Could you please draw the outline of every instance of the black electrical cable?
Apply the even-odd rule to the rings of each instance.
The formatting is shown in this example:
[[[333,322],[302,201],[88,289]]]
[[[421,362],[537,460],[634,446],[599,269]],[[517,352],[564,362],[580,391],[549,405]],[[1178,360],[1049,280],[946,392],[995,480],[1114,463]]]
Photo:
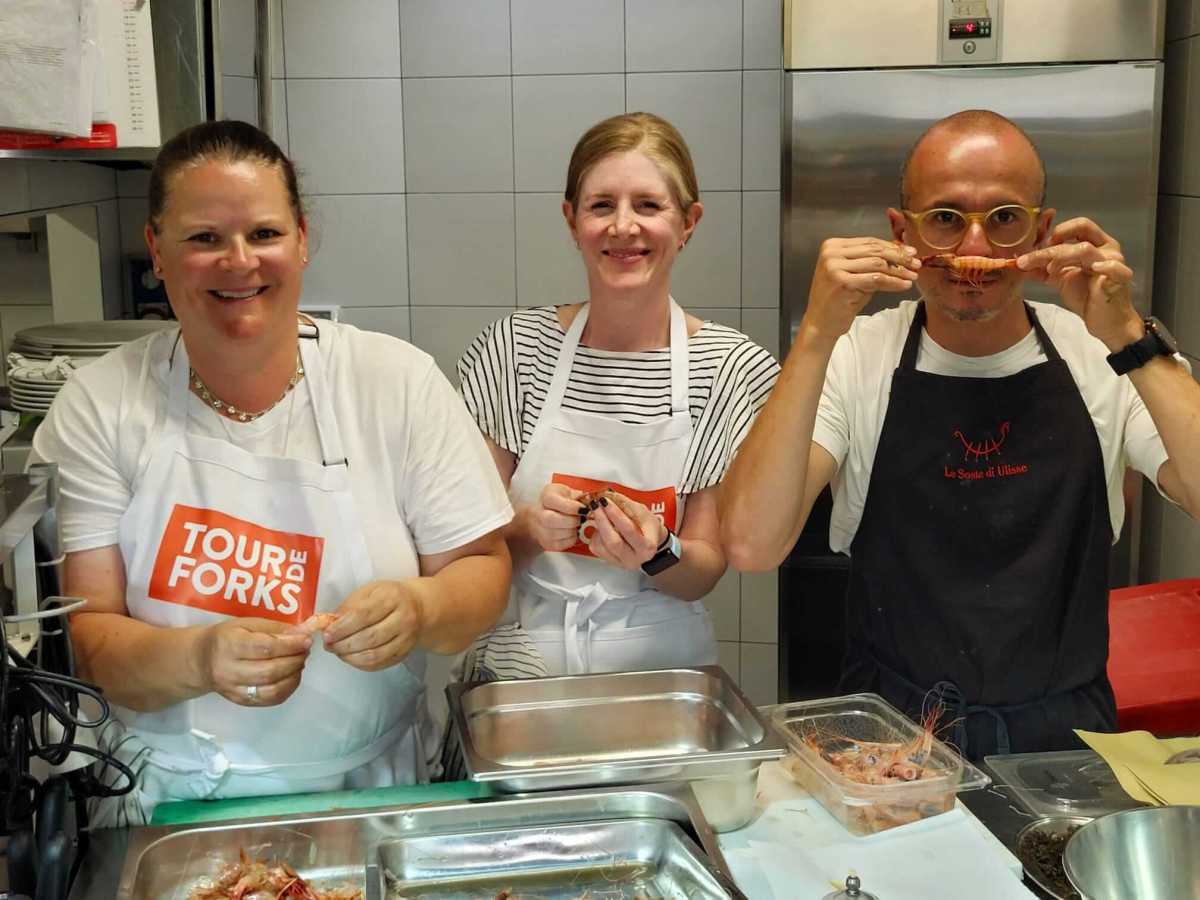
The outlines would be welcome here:
[[[28,824],[40,798],[40,785],[29,773],[29,760],[36,757],[53,766],[62,766],[74,752],[112,768],[119,774],[109,786],[93,774],[94,762],[68,780],[77,801],[92,797],[116,797],[132,791],[137,778],[130,768],[106,752],[75,740],[79,730],[103,726],[112,713],[101,689],[73,676],[74,660],[68,630],[64,624],[56,629],[43,631],[36,653],[37,663],[22,656],[8,641],[0,652],[0,787],[5,793],[3,830],[8,833]],[[80,712],[81,700],[88,697],[99,707],[99,714],[90,719]]]

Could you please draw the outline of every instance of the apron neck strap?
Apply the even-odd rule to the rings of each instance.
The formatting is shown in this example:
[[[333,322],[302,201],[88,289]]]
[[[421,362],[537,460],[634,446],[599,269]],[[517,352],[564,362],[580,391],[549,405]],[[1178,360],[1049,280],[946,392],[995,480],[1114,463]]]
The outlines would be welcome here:
[[[299,345],[300,359],[304,369],[304,381],[308,389],[322,453],[322,461],[325,466],[346,465],[348,461],[345,456],[330,393],[326,388],[323,365],[319,348],[320,333],[315,325],[303,321],[299,327]],[[167,414],[164,432],[165,437],[181,436],[186,430],[188,396],[190,392],[190,364],[185,345],[180,331],[176,338],[169,365]]]
[[[685,313],[673,298],[669,298],[671,319],[670,326],[671,392],[672,416],[690,415],[688,402],[689,384],[689,346]]]
[[[673,416],[689,414],[688,396],[689,380],[688,338],[685,313],[673,299],[669,297],[670,311],[671,408]],[[544,418],[558,411],[564,396],[575,356],[590,310],[590,303],[585,303],[576,315],[566,333],[559,353],[554,372],[540,416]]]
[[[918,305],[904,345],[898,368],[905,371],[915,371],[921,336],[926,322],[925,300],[921,300]],[[1060,360],[1060,355],[1041,324],[1033,308],[1028,303],[1024,303],[1027,316],[1047,359],[1052,362]]]

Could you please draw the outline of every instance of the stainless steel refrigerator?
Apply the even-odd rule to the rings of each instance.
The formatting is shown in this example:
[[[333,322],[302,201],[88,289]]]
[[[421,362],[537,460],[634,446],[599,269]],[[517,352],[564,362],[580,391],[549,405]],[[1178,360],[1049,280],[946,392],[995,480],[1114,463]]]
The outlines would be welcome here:
[[[885,208],[899,205],[900,169],[909,147],[925,128],[943,116],[968,108],[992,108],[1019,123],[1038,145],[1047,167],[1047,204],[1059,210],[1058,222],[1079,215],[1092,218],[1120,240],[1136,274],[1135,303],[1144,313],[1151,310],[1163,68],[1165,0],[788,0],[785,7],[781,333],[785,353],[802,317],[820,242],[831,236],[876,235],[891,239]],[[819,686],[788,686],[788,670],[812,672],[812,653],[832,659],[840,653],[841,627],[836,620],[814,627],[812,616],[835,599],[844,562],[827,556],[827,510],[819,506],[781,574],[781,696],[819,692]],[[1136,577],[1136,534],[1141,506],[1134,491],[1124,536],[1114,551],[1111,576],[1115,585]],[[1031,282],[1026,295],[1039,301],[1056,299],[1045,287]],[[898,302],[900,295],[878,296],[867,312]],[[796,644],[801,631],[811,640],[824,646]]]

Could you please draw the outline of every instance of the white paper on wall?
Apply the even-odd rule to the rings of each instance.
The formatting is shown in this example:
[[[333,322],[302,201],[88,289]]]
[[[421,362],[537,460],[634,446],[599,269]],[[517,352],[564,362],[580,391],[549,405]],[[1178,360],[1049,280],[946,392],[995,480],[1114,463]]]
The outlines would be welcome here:
[[[86,19],[83,7],[92,0],[5,0],[0,6],[0,128],[83,136],[91,132],[90,104],[93,85],[84,62]]]
[[[157,147],[161,142],[159,123],[157,88],[151,22],[151,4],[142,0],[104,0],[99,6],[99,52],[96,100],[92,115],[93,121],[113,123],[116,127],[118,147]]]

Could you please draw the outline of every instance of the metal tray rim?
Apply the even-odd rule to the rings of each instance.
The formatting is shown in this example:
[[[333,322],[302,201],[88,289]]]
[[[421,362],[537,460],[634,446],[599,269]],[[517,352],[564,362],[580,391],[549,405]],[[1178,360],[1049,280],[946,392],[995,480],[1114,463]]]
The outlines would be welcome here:
[[[135,881],[142,857],[159,843],[183,833],[231,831],[262,825],[286,827],[328,820],[361,820],[432,811],[448,816],[459,810],[477,819],[481,808],[491,807],[517,815],[524,807],[533,810],[545,809],[548,815],[579,802],[629,795],[655,798],[678,810],[671,820],[691,825],[715,878],[732,900],[748,900],[734,882],[727,862],[690,786],[685,783],[663,783],[597,787],[547,792],[538,792],[463,801],[452,800],[432,803],[336,810],[294,815],[249,817],[210,823],[139,827],[130,830],[128,843],[118,882],[116,900],[133,900]],[[455,832],[448,828],[424,830],[412,828],[411,835]],[[606,819],[621,818],[620,814],[607,810],[599,816]],[[631,810],[628,818],[662,818],[658,816],[641,816]],[[463,827],[460,831],[477,830]]]
[[[640,757],[633,759],[549,765],[507,765],[483,756],[475,745],[463,709],[462,698],[467,692],[489,682],[461,682],[450,684],[445,689],[450,708],[450,714],[460,741],[469,777],[474,782],[548,781],[571,776],[582,776],[601,768],[610,773],[628,774],[634,772],[646,772],[648,782],[655,780],[653,769],[708,768],[740,761],[757,762],[784,757],[788,751],[788,744],[758,708],[753,705],[737,685],[719,665],[660,669],[654,672],[694,672],[716,677],[761,729],[762,737],[747,747],[735,750],[710,751]],[[554,676],[551,681],[590,676]],[[518,681],[548,680],[544,679],[514,679]],[[686,777],[673,772],[672,777]]]

